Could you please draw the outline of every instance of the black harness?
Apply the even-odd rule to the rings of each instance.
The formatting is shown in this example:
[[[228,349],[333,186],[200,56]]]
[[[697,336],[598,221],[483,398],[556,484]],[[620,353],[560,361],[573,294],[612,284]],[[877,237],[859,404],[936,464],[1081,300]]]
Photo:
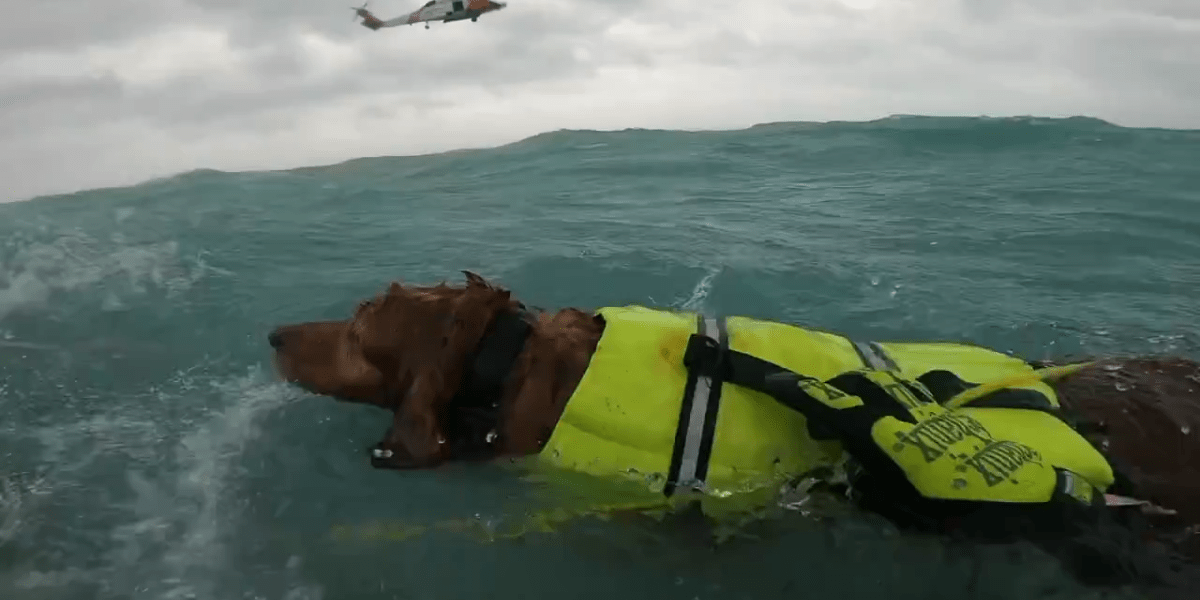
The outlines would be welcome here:
[[[495,448],[501,432],[497,428],[504,408],[501,403],[505,387],[532,329],[530,322],[531,314],[522,304],[517,312],[502,312],[492,320],[468,361],[468,368],[457,392],[440,416],[445,437],[452,457],[459,460],[487,460],[495,457]]]

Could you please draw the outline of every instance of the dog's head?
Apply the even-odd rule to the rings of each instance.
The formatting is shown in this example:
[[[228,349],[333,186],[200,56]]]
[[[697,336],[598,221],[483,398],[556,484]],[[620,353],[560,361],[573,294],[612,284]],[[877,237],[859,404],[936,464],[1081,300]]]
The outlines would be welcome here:
[[[510,297],[510,292],[487,282],[477,274],[466,272],[465,286],[440,285],[420,287],[392,283],[384,293],[360,303],[350,319],[284,325],[273,330],[267,338],[274,349],[276,367],[282,377],[308,391],[346,401],[371,404],[395,411],[408,410],[420,423],[412,426],[423,428],[436,440],[440,434],[435,414],[456,391],[469,358],[496,316],[506,311],[517,312],[522,306]]]

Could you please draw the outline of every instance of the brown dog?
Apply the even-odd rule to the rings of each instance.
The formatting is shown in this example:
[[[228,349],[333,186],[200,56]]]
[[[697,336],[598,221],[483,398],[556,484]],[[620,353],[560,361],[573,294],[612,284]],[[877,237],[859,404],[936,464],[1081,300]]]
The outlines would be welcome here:
[[[281,376],[311,392],[392,410],[395,416],[385,438],[374,448],[373,465],[390,468],[429,468],[448,461],[531,455],[541,451],[586,369],[606,324],[599,316],[570,307],[554,313],[528,311],[505,290],[472,273],[466,272],[466,286],[411,287],[393,283],[383,295],[361,303],[350,320],[302,323],[280,327],[268,335]],[[1136,358],[1101,361],[1053,384],[1064,408],[1076,415],[1095,445],[1115,464],[1139,498],[1176,512],[1172,531],[1185,534],[1189,525],[1200,521],[1200,363],[1182,358]],[[503,373],[480,376],[478,364],[504,364]],[[471,404],[479,396],[494,399],[486,406]],[[494,340],[487,349],[479,346],[486,335]]]
[[[352,320],[303,323],[281,327],[270,334],[269,341],[276,350],[276,363],[283,377],[311,392],[353,402],[367,403],[394,411],[394,420],[385,439],[377,446],[374,461],[378,467],[405,468],[433,467],[445,461],[479,456],[461,456],[461,449],[471,440],[457,439],[440,418],[459,392],[476,348],[486,331],[499,315],[516,316],[525,314],[523,304],[511,299],[509,291],[492,286],[474,273],[467,273],[467,286],[405,287],[393,282],[385,294],[359,304]],[[603,323],[593,315],[574,309],[528,316],[529,331],[500,395],[500,413],[487,457],[529,455],[540,450],[583,374],[603,330]]]

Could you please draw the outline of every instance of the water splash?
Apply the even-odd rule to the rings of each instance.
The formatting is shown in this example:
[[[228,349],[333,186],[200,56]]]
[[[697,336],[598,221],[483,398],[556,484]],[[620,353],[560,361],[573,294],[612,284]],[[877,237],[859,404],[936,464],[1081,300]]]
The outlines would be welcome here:
[[[710,270],[696,285],[692,290],[690,295],[680,306],[683,310],[698,311],[702,312],[702,308],[711,291],[712,284],[716,278],[722,271],[723,267],[717,267]]]
[[[108,532],[100,566],[89,570],[65,565],[56,570],[25,568],[10,584],[19,593],[45,593],[68,586],[90,585],[103,590],[102,598],[172,598],[204,600],[221,598],[231,584],[227,580],[232,540],[236,539],[241,504],[231,493],[240,475],[237,464],[246,446],[258,436],[260,419],[296,396],[294,389],[270,381],[257,366],[235,377],[211,376],[204,364],[178,373],[165,384],[130,403],[73,423],[47,426],[27,434],[42,444],[40,462],[53,468],[42,487],[42,496],[62,496],[57,503],[87,487],[90,495],[127,498],[97,509],[125,517]],[[44,522],[34,511],[35,492],[13,493],[11,484],[0,491],[0,545],[23,531],[32,516]],[[87,479],[99,469],[125,463],[124,479],[112,482],[115,487],[92,488]],[[299,597],[320,598],[321,590],[300,585],[291,591]],[[160,407],[164,404],[195,408],[164,416]],[[298,582],[300,571],[291,567],[283,574]],[[174,439],[173,451],[163,452],[163,439]],[[80,532],[54,543],[75,544]],[[210,411],[202,407],[217,403]]]
[[[15,311],[44,309],[55,292],[72,292],[98,286],[108,289],[99,294],[101,308],[110,311],[124,309],[126,298],[145,294],[151,287],[163,290],[169,298],[177,297],[209,274],[230,275],[228,271],[209,265],[201,252],[188,262],[182,259],[178,242],[170,241],[143,244],[129,243],[118,233],[108,242],[103,242],[75,229],[47,235],[20,232],[10,237],[0,249],[0,321]]]
[[[18,474],[0,477],[0,548],[13,539],[22,525],[24,517],[33,510],[41,500],[49,494],[49,487],[44,475],[31,478]]]
[[[159,591],[167,598],[217,598],[217,585],[226,569],[228,537],[235,534],[238,508],[228,496],[229,488],[237,474],[234,464],[247,443],[258,435],[258,419],[285,403],[292,395],[291,390],[274,384],[264,384],[262,374],[255,368],[246,376],[212,384],[217,391],[232,401],[196,429],[182,438],[176,450],[177,475],[174,481],[159,486],[135,470],[128,473],[130,483],[137,497],[130,508],[139,519],[122,527],[121,533],[129,544],[137,545],[149,536],[151,544],[168,527],[179,532],[162,555],[159,567],[165,589]]]

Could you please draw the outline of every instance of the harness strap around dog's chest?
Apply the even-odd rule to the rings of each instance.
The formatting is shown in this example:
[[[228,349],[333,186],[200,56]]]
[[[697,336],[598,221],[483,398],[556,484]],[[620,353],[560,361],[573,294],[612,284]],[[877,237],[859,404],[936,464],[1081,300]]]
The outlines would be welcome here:
[[[498,315],[489,326],[470,360],[468,368],[457,392],[450,403],[446,417],[447,436],[455,445],[453,452],[457,458],[485,460],[493,456],[498,433],[496,429],[500,416],[503,389],[532,329],[523,306],[521,311],[515,313],[507,312]]]

